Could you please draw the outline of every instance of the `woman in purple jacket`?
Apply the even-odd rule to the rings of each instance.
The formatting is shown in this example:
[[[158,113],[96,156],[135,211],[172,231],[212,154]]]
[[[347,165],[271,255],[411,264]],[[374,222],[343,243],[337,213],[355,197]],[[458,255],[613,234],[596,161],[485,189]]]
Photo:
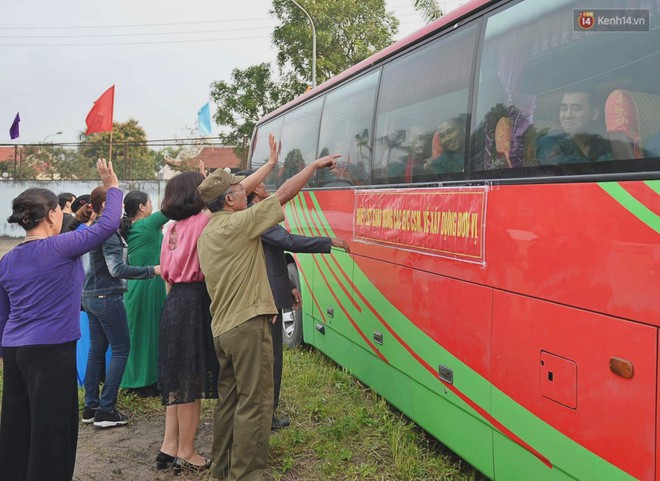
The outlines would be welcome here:
[[[56,195],[47,189],[28,189],[12,201],[13,214],[8,218],[8,223],[17,223],[26,230],[26,239],[0,260],[0,342],[4,358],[4,382],[0,431],[0,471],[2,479],[17,481],[69,481],[73,478],[78,431],[78,407],[76,361],[76,340],[80,337],[79,316],[84,272],[80,256],[100,245],[117,231],[121,215],[122,197],[117,178],[110,163],[99,159],[97,166],[103,185],[109,188],[103,218],[89,228],[59,235],[62,223],[62,215]]]

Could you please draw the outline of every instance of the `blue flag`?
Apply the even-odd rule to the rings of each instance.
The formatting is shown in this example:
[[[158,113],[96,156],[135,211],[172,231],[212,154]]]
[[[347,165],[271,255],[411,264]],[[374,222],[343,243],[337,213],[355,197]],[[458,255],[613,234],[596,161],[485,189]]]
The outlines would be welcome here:
[[[13,122],[9,130],[11,140],[18,138],[19,136],[19,129],[20,117],[18,111]]]
[[[198,114],[198,128],[201,134],[207,136],[211,136],[211,131],[210,108],[208,101],[204,106],[199,109]]]

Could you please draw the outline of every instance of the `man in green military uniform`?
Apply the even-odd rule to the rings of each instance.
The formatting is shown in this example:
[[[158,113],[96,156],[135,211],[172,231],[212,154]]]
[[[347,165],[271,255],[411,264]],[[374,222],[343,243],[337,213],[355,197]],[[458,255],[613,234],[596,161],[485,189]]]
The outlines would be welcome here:
[[[219,169],[209,175],[199,187],[200,194],[214,215],[198,240],[198,251],[200,263],[211,299],[212,327],[216,352],[220,366],[219,399],[214,416],[214,439],[212,453],[212,471],[215,478],[231,481],[262,481],[267,459],[269,436],[273,411],[273,351],[269,324],[277,313],[268,279],[260,235],[267,229],[284,220],[281,206],[293,198],[319,168],[334,168],[336,156],[326,156],[311,163],[281,186],[271,197],[247,210],[247,194],[262,181],[277,163],[277,142],[270,135],[270,160],[250,177],[235,176]]]

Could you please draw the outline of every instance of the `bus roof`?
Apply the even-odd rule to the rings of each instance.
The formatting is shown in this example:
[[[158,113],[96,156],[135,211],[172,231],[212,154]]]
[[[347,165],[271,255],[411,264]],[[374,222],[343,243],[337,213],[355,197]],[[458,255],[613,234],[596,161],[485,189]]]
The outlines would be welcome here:
[[[299,96],[260,119],[257,125],[261,124],[287,110],[293,106],[304,102],[331,88],[346,79],[351,77],[427,37],[455,23],[463,18],[489,4],[494,3],[499,0],[472,0],[398,41],[349,68],[341,73]]]

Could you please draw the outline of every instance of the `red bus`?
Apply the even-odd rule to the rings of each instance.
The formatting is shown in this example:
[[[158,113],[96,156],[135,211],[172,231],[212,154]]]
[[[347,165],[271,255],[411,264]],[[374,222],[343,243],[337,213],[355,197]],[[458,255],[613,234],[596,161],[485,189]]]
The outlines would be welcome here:
[[[284,332],[292,345],[302,337],[381,394],[388,401],[492,480],[660,480],[658,391],[659,387],[660,265],[660,2],[643,0],[557,0],[475,1],[466,5],[360,63],[258,121],[252,141],[251,164],[256,168],[268,158],[268,133],[281,140],[280,170],[268,181],[277,186],[310,161],[327,153],[343,154],[333,173],[320,172],[286,209],[287,227],[300,234],[338,236],[351,241],[352,253],[291,256],[291,272],[303,291],[303,315],[290,316]]]

